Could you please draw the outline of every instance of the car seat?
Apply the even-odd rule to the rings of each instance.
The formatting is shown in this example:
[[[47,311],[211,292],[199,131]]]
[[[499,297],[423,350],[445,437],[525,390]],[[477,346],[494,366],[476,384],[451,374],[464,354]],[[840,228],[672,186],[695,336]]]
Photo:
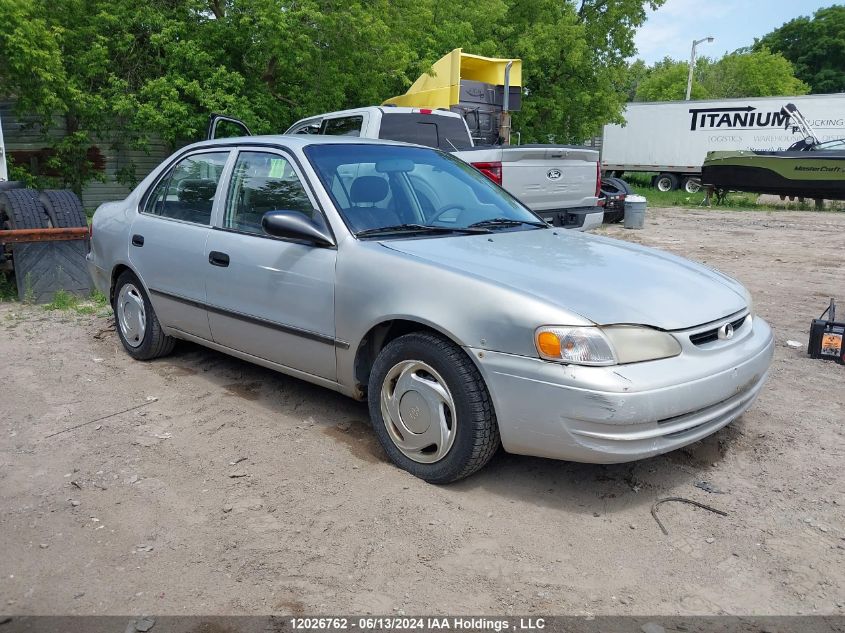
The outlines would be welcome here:
[[[357,231],[402,223],[397,214],[393,210],[374,206],[378,203],[383,201],[389,194],[389,186],[386,179],[376,176],[360,176],[353,181],[350,188],[349,197],[352,204],[346,211],[346,216],[354,231]]]

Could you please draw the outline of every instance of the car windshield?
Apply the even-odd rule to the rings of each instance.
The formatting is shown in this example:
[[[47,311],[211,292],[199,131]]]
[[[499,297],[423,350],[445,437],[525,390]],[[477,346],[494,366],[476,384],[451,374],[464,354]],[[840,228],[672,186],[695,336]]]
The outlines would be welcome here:
[[[306,147],[305,152],[348,226],[356,235],[384,237],[413,233],[424,237],[453,234],[513,230],[533,230],[547,225],[508,193],[494,184],[472,166],[434,149],[389,145],[365,144],[316,144]]]

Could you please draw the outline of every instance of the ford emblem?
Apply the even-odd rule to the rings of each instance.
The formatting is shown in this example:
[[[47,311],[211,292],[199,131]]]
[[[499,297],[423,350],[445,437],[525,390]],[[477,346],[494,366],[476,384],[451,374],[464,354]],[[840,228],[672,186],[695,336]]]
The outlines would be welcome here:
[[[561,178],[562,174],[561,170],[557,169],[552,169],[547,172],[547,178],[552,181],[557,180]]]

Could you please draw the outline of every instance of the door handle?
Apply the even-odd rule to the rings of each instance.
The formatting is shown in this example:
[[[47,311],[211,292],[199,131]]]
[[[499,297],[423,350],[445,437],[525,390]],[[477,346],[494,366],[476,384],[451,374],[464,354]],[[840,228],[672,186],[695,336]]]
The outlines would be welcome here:
[[[138,247],[143,247],[144,243],[144,237],[141,235],[137,234],[133,234],[131,240],[132,245]]]
[[[228,254],[216,251],[211,251],[208,258],[211,265],[223,267],[227,267],[230,263],[230,259]]]

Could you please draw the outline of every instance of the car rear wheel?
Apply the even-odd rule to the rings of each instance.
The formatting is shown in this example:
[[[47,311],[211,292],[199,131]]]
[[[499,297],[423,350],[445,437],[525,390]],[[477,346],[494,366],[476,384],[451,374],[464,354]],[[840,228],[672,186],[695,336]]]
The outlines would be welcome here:
[[[115,286],[113,305],[118,334],[125,349],[133,358],[140,360],[148,360],[169,354],[174,346],[175,340],[164,333],[141,283],[133,273],[127,270],[120,275]]]
[[[484,466],[500,446],[499,433],[491,400],[485,384],[475,365],[462,349],[441,336],[430,333],[412,333],[400,337],[389,343],[376,358],[369,381],[368,396],[370,415],[375,432],[383,448],[395,464],[414,475],[431,483],[444,484],[466,477]]]

